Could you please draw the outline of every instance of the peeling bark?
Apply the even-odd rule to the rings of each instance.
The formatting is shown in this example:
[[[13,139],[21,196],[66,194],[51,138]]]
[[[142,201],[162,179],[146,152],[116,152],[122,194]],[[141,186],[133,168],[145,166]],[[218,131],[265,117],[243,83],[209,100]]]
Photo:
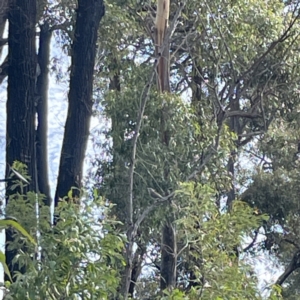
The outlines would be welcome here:
[[[166,40],[166,36],[165,34],[168,28],[169,12],[170,0],[157,0],[157,10],[155,24],[155,42],[156,58],[157,56],[159,61],[158,63],[157,70],[158,74],[157,79],[158,90],[161,92],[166,92],[164,91],[170,92],[169,72],[170,72],[169,64],[170,48],[169,44],[169,40]]]
[[[170,55],[170,42],[166,34],[168,28],[170,0],[157,0],[157,8],[155,24],[155,44],[156,56],[158,60],[157,71],[157,84],[159,92],[163,93],[166,92],[170,92],[170,67],[169,63]],[[163,226],[162,232],[161,253],[161,279],[160,284],[161,290],[171,287],[174,287],[176,283],[176,261],[177,257],[176,240],[176,235],[175,230],[172,225],[172,222],[166,221]],[[167,148],[169,144],[170,135],[166,128],[166,124],[168,116],[167,107],[163,106],[161,113],[161,136],[162,142]],[[169,167],[166,165],[164,173],[164,179],[167,183],[169,180]]]

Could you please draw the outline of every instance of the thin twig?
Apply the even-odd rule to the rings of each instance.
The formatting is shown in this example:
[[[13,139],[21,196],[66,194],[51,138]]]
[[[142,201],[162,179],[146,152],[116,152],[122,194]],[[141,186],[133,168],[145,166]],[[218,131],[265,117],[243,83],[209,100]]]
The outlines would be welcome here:
[[[257,240],[259,232],[258,228],[255,232],[255,235],[253,239],[249,245],[245,247],[245,248],[241,251],[246,252],[253,247]]]

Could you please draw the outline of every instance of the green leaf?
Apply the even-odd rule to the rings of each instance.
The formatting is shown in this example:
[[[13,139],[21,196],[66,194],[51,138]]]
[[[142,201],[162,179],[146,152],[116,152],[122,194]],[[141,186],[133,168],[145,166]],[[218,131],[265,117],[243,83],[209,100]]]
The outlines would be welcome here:
[[[32,244],[36,245],[36,243],[32,236],[20,225],[17,221],[4,219],[5,220],[0,220],[0,228],[5,228],[9,226],[11,226],[15,228],[17,230],[23,235],[29,239]]]
[[[7,265],[6,262],[6,258],[4,253],[0,250],[0,262],[2,265],[4,269],[5,274],[8,276],[11,281],[12,281],[11,275]]]

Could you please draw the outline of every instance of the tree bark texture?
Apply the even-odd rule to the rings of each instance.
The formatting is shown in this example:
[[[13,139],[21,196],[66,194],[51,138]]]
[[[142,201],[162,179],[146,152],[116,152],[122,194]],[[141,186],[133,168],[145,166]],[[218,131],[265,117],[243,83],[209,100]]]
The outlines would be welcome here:
[[[158,60],[157,74],[158,72],[157,80],[158,90],[161,92],[166,92],[164,91],[170,92],[170,78],[169,72],[170,74],[169,63],[170,49],[169,40],[166,40],[166,32],[168,28],[169,12],[170,0],[157,0],[157,9],[155,23],[155,44],[156,56]]]
[[[155,44],[156,56],[158,60],[157,73],[157,81],[158,91],[162,93],[166,92],[170,92],[170,67],[169,63],[170,53],[170,42],[166,34],[168,29],[169,12],[170,2],[169,0],[157,0],[157,7],[155,23]],[[174,287],[176,282],[176,261],[177,257],[175,229],[173,227],[171,221],[166,221],[163,225],[161,247],[161,280],[160,284],[161,290],[171,287]],[[161,136],[162,142],[167,148],[169,144],[170,134],[166,128],[166,124],[168,117],[168,108],[164,104],[161,113]],[[167,183],[169,180],[169,167],[166,165],[164,172],[164,179]]]
[[[174,287],[176,283],[176,275],[177,251],[176,234],[174,229],[171,223],[166,222],[163,226],[162,233],[161,257],[161,277],[160,286],[162,291],[167,288]]]
[[[36,0],[15,0],[10,10],[9,17],[9,57],[8,80],[7,113],[6,144],[6,159],[7,167],[6,172],[8,177],[13,162],[17,160],[27,165],[28,173],[31,177],[30,184],[21,191],[24,193],[36,190],[35,144],[35,113],[34,100],[36,73],[36,59],[35,36],[36,12]],[[19,268],[17,264],[12,263],[16,253],[8,249],[6,244],[6,262],[12,275],[17,271],[23,272],[24,270]],[[6,191],[8,203],[10,194],[17,192],[11,189],[12,182],[8,181]],[[8,229],[6,232],[6,243],[13,242],[12,230]]]
[[[74,41],[72,47],[72,61],[70,81],[70,88],[68,98],[69,104],[61,155],[59,170],[57,187],[55,197],[55,206],[57,206],[59,199],[67,196],[68,192],[72,187],[79,188],[81,187],[83,163],[89,134],[89,128],[93,103],[92,99],[93,75],[96,52],[97,33],[100,21],[104,15],[105,11],[103,0],[79,0],[78,5]],[[74,190],[74,197],[78,196],[78,190]]]
[[[130,297],[133,298],[137,281],[141,273],[142,269],[143,257],[144,255],[147,251],[146,247],[139,245],[138,246],[138,247],[135,253],[134,252],[134,257],[132,261],[132,266],[131,279],[129,288],[129,292],[128,292]]]
[[[38,122],[36,132],[36,159],[38,188],[39,192],[45,195],[44,203],[49,206],[51,205],[51,201],[50,188],[48,176],[48,152],[47,148],[48,142],[47,138],[48,124],[48,83],[49,67],[48,69],[50,53],[51,32],[48,23],[44,23],[44,24],[40,26],[40,35],[38,57],[38,65],[40,70],[40,74],[37,78],[36,87],[36,104],[37,120]]]

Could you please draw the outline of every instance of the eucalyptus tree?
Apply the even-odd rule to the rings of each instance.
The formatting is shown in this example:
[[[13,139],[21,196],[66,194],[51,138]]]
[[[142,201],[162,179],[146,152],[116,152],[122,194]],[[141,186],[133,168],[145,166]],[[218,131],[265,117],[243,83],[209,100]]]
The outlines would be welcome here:
[[[125,265],[118,261],[113,286],[119,284],[118,295],[112,291],[108,296],[120,299],[130,297],[158,299],[176,298],[203,299],[260,299],[255,276],[240,254],[250,249],[252,244],[243,249],[243,238],[251,234],[263,224],[274,224],[255,207],[250,207],[236,199],[237,190],[236,181],[245,170],[236,168],[236,162],[256,140],[267,136],[267,132],[285,111],[286,105],[297,103],[298,65],[297,46],[298,8],[287,10],[281,1],[208,1],[163,2],[109,1],[106,6],[106,14],[98,31],[98,51],[95,50],[98,24],[104,13],[102,0],[81,0],[76,9],[73,2],[63,1],[57,4],[39,2],[37,15],[40,20],[40,49],[36,58],[34,45],[36,17],[31,16],[30,35],[10,35],[11,43],[18,41],[19,48],[29,42],[32,59],[22,65],[20,60],[14,60],[15,66],[30,68],[31,76],[22,69],[16,74],[26,81],[28,102],[31,131],[25,126],[20,132],[13,131],[14,142],[25,129],[29,137],[16,149],[28,149],[36,152],[28,164],[29,175],[35,185],[31,190],[46,193],[45,204],[50,204],[45,161],[47,142],[45,134],[46,127],[48,59],[50,35],[52,31],[64,28],[61,32],[68,43],[72,41],[70,52],[72,58],[68,112],[55,199],[56,206],[62,198],[78,201],[82,178],[82,165],[92,112],[111,122],[111,127],[103,130],[105,141],[94,139],[106,152],[105,157],[92,162],[96,165],[93,195],[99,191],[105,203],[114,203],[111,213],[119,222],[115,234],[126,233],[127,241],[123,250]],[[50,269],[55,288],[46,282],[44,270],[27,259],[29,282],[17,281],[13,292],[21,299],[25,288],[35,294],[34,286],[38,283],[47,291],[42,296],[56,295],[65,299],[77,296],[75,279],[82,276],[67,263],[68,258],[78,264],[85,264],[87,248],[96,253],[95,246],[99,246],[99,256],[106,249],[105,245],[70,234],[72,221],[78,225],[76,230],[85,234],[94,227],[84,222],[92,215],[82,213],[84,218],[76,222],[80,207],[72,211],[62,204],[64,217],[69,223],[56,223],[68,237],[54,256],[47,252],[43,267]],[[108,271],[111,264],[115,267],[115,253],[111,252],[96,273],[86,268],[92,284],[104,286],[112,279],[97,282],[98,271]],[[43,247],[49,242],[55,251],[58,247],[55,243],[59,233],[51,237],[45,224]],[[72,292],[66,295],[67,287],[55,280],[56,275],[63,278],[72,278]],[[34,132],[34,102],[37,98],[38,129]],[[73,256],[67,251],[69,246],[79,238],[79,242]],[[99,98],[92,101],[93,78]],[[61,270],[52,265],[55,260],[62,262],[65,267]],[[10,166],[15,159],[28,163],[22,156],[11,157]],[[21,213],[24,206],[12,204],[13,209]],[[39,61],[40,74],[36,80],[36,59]],[[16,1],[14,8],[28,4],[28,0],[21,3]],[[12,106],[7,115],[16,114]],[[8,103],[13,103],[13,88]],[[103,296],[102,289],[94,297]],[[18,284],[24,289],[18,294]],[[7,156],[11,154],[8,141]],[[33,146],[36,133],[37,147]],[[90,291],[82,297],[91,297]],[[80,281],[83,291],[85,281]],[[270,297],[276,297],[277,289]],[[15,22],[20,30],[22,24]],[[16,79],[10,76],[9,82]]]
[[[55,201],[55,206],[57,206],[59,198],[66,196],[71,187],[81,188],[83,160],[88,138],[89,123],[92,112],[92,97],[93,75],[96,47],[97,33],[100,21],[104,14],[103,0],[78,1],[77,5],[68,1],[57,4],[53,4],[43,1],[27,0],[25,1],[13,1],[8,12],[9,27],[8,46],[9,50],[8,59],[8,84],[6,146],[7,178],[14,162],[19,161],[26,164],[31,184],[20,190],[15,190],[13,181],[7,181],[7,204],[18,193],[24,194],[25,199],[27,190],[46,194],[45,202],[50,205],[50,196],[47,169],[47,106],[49,55],[49,48],[52,31],[61,28],[65,25],[71,27],[72,22],[66,22],[64,17],[60,22],[66,24],[58,24],[49,12],[67,4],[71,13],[63,13],[71,18],[75,13],[76,5],[76,23],[73,19],[74,32],[72,36],[71,58],[72,56],[68,114],[64,136]],[[16,252],[9,245],[14,241],[11,230],[6,230],[6,237],[7,242],[6,253],[7,264],[12,274],[17,270],[24,272],[15,262]],[[41,23],[40,30],[39,52],[36,51],[36,25],[38,21]],[[36,113],[38,122],[36,124]]]
[[[36,69],[35,27],[36,21],[36,4],[34,0],[32,1],[16,1],[9,14],[9,60],[8,77],[7,100],[6,146],[6,161],[7,165],[6,172],[9,178],[10,168],[16,160],[26,163],[31,179],[30,184],[23,190],[19,190],[18,192],[36,191],[35,152],[35,111],[34,100]],[[19,269],[17,265],[13,263],[13,259],[17,255],[16,251],[7,249],[6,254],[7,264],[11,274],[18,270],[25,272],[23,268]],[[11,228],[6,231],[6,242],[8,246],[13,240],[13,234]],[[9,180],[6,187],[8,196],[18,191],[12,191],[13,183]]]
[[[252,182],[241,197],[261,213],[267,213],[271,218],[263,224],[263,230],[260,230],[260,234],[266,237],[259,242],[258,233],[254,236],[254,240],[258,248],[264,250],[271,265],[281,267],[278,273],[276,283],[282,287],[284,299],[297,299],[299,292],[298,286],[299,278],[299,231],[298,227],[299,221],[299,160],[298,155],[299,133],[299,122],[297,114],[299,103],[292,101],[293,97],[298,98],[296,88],[288,91],[290,95],[289,100],[294,104],[281,107],[281,114],[265,136],[257,141],[257,147],[248,149],[249,158],[257,163],[258,167],[251,172]]]
[[[118,30],[117,47],[110,41],[101,51],[108,54],[105,59],[110,84],[100,82],[106,91],[102,92],[106,114],[112,121],[112,129],[104,134],[112,138],[111,157],[108,162],[101,161],[97,175],[100,180],[99,188],[106,198],[116,204],[115,213],[126,225],[130,248],[136,242],[137,248],[133,257],[127,252],[127,266],[132,274],[128,292],[134,295],[134,287],[149,249],[156,245],[162,250],[166,243],[161,242],[160,225],[165,216],[175,216],[173,225],[176,229],[177,212],[184,213],[178,206],[176,192],[180,187],[180,183],[192,181],[200,185],[212,184],[217,196],[212,199],[221,210],[222,196],[227,196],[227,204],[231,207],[238,191],[232,181],[235,171],[234,163],[238,153],[243,153],[245,147],[257,137],[263,136],[279,112],[279,104],[286,99],[285,89],[297,85],[297,77],[293,77],[293,70],[288,67],[292,62],[291,55],[297,36],[298,10],[284,12],[283,2],[274,1],[246,3],[206,2],[170,3],[170,25],[165,42],[170,51],[166,56],[154,49],[159,46],[155,38],[155,14],[159,12],[155,4],[136,3],[112,3],[108,15],[118,14],[118,7],[122,7],[122,32]],[[187,278],[183,290],[187,291],[193,287],[202,291],[205,280],[198,269],[204,264],[200,254],[185,265],[181,260],[192,246],[184,247],[178,235],[167,256],[169,260],[178,262],[177,271],[168,270],[173,277],[166,286],[180,286],[180,278]],[[155,78],[160,75],[159,63],[170,55],[170,89],[170,93],[158,94],[154,84]],[[153,269],[165,281],[160,263],[161,255],[154,256]],[[236,249],[240,248],[238,241],[228,252],[228,256],[237,255]],[[161,137],[162,132],[168,133],[168,145],[163,143]],[[161,116],[166,112],[165,124],[161,124]],[[127,290],[129,277],[126,272],[125,285]],[[164,211],[155,208],[159,205],[164,205]],[[99,69],[106,69],[99,61]],[[158,83],[167,82],[159,78]],[[185,219],[192,218],[187,213]],[[124,297],[124,284],[121,289]],[[183,95],[185,100],[177,97]],[[124,5],[127,13],[123,13]]]

